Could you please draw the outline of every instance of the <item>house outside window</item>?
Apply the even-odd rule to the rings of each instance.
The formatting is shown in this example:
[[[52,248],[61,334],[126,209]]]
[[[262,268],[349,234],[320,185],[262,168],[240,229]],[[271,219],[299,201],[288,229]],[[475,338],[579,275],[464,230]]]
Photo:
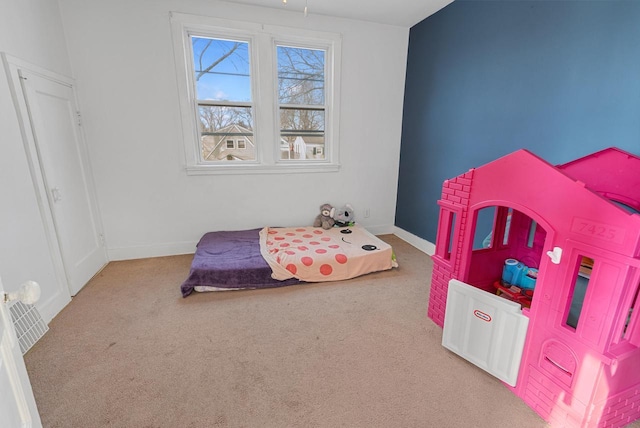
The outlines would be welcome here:
[[[265,172],[309,172],[338,170],[339,149],[338,132],[341,37],[336,34],[224,20],[176,13],[172,13],[171,20],[180,94],[180,101],[187,174]]]
[[[201,136],[202,152],[203,160],[208,162],[231,161],[248,161],[255,160],[256,156],[256,152],[251,130],[236,124],[232,124],[221,128],[217,128],[216,132]],[[236,139],[238,135],[243,135],[242,139]]]

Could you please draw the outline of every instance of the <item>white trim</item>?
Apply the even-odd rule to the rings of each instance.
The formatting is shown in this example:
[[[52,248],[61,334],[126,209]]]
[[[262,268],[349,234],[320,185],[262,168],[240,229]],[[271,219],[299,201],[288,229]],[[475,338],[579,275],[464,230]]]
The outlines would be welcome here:
[[[340,165],[301,164],[297,163],[295,164],[277,165],[261,165],[251,164],[243,161],[242,165],[199,165],[186,167],[187,175],[205,175],[228,174],[270,174],[293,173],[319,173],[336,172],[340,170]]]
[[[160,244],[141,245],[108,249],[109,261],[116,261],[147,258],[189,254],[193,254],[195,252],[197,241],[184,241],[182,242],[172,242]],[[435,245],[430,242],[416,236],[394,225],[363,225],[368,231],[375,235],[379,235],[392,234],[413,246],[419,250],[429,255],[435,254]]]
[[[366,225],[362,223],[357,223],[359,224],[363,227],[367,229],[366,230],[375,235],[382,235],[393,234],[393,230],[394,226],[392,225]]]
[[[196,249],[197,241],[185,241],[183,242],[177,242],[160,244],[140,245],[127,247],[111,248],[108,249],[109,261],[117,261],[148,258],[190,254],[194,254]]]
[[[410,233],[394,225],[394,234],[408,243],[412,245],[418,249],[431,256],[435,254],[435,244],[432,243],[424,239]]]
[[[45,78],[71,87],[75,85],[75,80],[70,77],[62,75],[56,73],[8,54],[4,52],[0,52],[0,55],[3,59],[6,68],[10,70],[14,68],[19,69],[25,69],[32,73],[37,74]],[[12,75],[11,77],[16,77]]]

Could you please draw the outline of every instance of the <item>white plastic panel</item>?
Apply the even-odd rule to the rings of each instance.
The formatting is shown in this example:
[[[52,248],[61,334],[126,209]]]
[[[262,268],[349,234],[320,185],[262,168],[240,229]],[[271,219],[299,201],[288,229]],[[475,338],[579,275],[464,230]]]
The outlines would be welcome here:
[[[452,278],[449,283],[442,341],[443,346],[512,386],[516,385],[529,319],[523,315],[519,304],[489,293]]]

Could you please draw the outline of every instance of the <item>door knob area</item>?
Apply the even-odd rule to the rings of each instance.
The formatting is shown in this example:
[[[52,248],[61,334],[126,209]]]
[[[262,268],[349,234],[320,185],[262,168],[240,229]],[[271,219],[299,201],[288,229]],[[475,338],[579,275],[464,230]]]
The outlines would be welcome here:
[[[51,189],[51,192],[53,199],[54,202],[58,202],[62,200],[62,195],[61,197],[60,189],[56,187],[55,187]]]

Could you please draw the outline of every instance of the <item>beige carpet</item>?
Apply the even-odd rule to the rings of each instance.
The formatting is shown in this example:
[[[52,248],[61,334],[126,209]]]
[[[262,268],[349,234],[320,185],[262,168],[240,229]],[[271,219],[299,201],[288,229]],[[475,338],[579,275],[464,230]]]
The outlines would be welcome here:
[[[400,268],[342,282],[291,286],[275,289],[194,294],[183,300],[178,289],[188,272],[192,256],[179,256],[109,263],[50,324],[50,331],[26,354],[26,362],[44,427],[475,427],[545,427],[546,423],[496,379],[440,346],[442,331],[426,316],[431,268],[431,258],[394,236],[381,236],[395,248]]]

